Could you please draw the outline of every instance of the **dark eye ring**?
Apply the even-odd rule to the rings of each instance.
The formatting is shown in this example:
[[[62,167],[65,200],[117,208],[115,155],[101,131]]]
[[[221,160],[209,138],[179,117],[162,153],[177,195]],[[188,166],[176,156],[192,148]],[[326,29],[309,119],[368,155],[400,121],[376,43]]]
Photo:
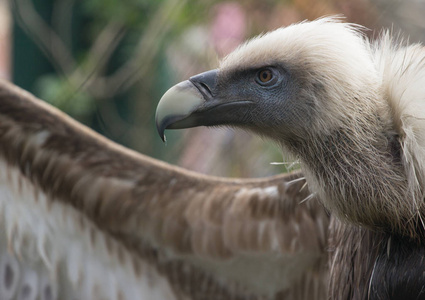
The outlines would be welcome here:
[[[261,85],[269,85],[274,83],[276,78],[272,70],[268,68],[263,68],[265,69],[261,69],[257,74],[257,82]]]

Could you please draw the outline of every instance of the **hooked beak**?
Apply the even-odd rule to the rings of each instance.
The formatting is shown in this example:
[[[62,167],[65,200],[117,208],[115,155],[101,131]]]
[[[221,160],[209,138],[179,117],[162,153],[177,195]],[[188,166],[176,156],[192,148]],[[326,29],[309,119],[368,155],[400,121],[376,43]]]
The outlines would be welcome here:
[[[224,125],[233,123],[236,114],[240,107],[253,102],[251,101],[230,101],[217,97],[217,80],[218,70],[212,70],[192,77],[188,80],[182,82],[169,89],[163,96],[158,104],[156,112],[156,127],[161,138],[165,143],[165,129],[179,129],[203,126]]]
[[[158,132],[162,140],[165,142],[165,129],[179,129],[200,126],[199,116],[193,115],[192,114],[204,106],[207,101],[213,99],[212,90],[215,89],[216,84],[217,70],[212,70],[192,77],[188,80],[179,83],[168,90],[159,101],[156,112],[156,124]]]
[[[203,97],[193,84],[187,80],[176,85],[169,89],[163,96],[158,104],[156,112],[156,124],[158,132],[162,140],[165,142],[165,129],[175,129],[192,127],[193,121],[186,117],[203,103]]]

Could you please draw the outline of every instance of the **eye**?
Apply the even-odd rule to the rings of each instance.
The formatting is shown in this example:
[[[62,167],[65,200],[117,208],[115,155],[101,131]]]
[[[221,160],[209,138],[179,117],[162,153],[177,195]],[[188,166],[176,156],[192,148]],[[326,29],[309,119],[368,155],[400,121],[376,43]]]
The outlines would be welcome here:
[[[261,69],[257,74],[257,76],[256,81],[261,85],[270,85],[275,83],[276,81],[276,77],[271,69],[267,68],[263,69]]]

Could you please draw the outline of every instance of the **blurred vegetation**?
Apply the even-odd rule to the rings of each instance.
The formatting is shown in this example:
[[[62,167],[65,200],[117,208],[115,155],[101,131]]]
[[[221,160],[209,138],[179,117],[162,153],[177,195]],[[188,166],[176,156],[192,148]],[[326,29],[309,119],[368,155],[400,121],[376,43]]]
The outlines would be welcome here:
[[[114,140],[152,156],[160,157],[160,153],[167,150],[156,137],[152,119],[157,101],[163,92],[175,81],[165,61],[165,45],[172,37],[180,34],[188,25],[186,20],[196,23],[206,16],[196,13],[200,11],[202,1],[189,4],[185,1],[165,0],[161,1],[129,0],[86,0],[82,1],[66,0],[18,0],[11,2],[17,27],[22,30],[42,51],[49,64],[29,82],[20,82],[23,73],[28,73],[19,62],[28,56],[28,52],[19,53],[19,44],[15,43],[15,66],[22,69],[14,69],[14,81],[34,93],[39,97],[69,114],[73,117]]]
[[[268,142],[239,131],[198,128],[182,131],[167,131],[168,146],[164,146],[157,135],[154,120],[156,104],[164,92],[173,84],[197,73],[216,67],[219,59],[239,43],[253,35],[305,19],[314,19],[324,15],[343,14],[350,21],[362,24],[370,28],[377,28],[385,17],[386,9],[380,0],[298,0],[234,1],[202,0],[198,1],[180,0],[12,0],[11,5],[15,22],[14,55],[14,82],[111,139],[150,156],[202,172],[223,176],[255,177],[279,173],[287,170],[283,165],[275,166],[269,162],[282,161],[280,150]],[[228,43],[222,40],[233,35],[233,40]]]

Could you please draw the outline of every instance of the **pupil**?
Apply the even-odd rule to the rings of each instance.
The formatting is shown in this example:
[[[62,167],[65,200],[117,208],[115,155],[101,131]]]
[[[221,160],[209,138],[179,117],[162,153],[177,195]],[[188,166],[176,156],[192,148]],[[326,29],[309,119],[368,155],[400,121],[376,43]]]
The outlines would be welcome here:
[[[263,83],[268,83],[273,77],[273,75],[271,71],[266,69],[267,70],[262,70],[259,74],[257,78]]]

